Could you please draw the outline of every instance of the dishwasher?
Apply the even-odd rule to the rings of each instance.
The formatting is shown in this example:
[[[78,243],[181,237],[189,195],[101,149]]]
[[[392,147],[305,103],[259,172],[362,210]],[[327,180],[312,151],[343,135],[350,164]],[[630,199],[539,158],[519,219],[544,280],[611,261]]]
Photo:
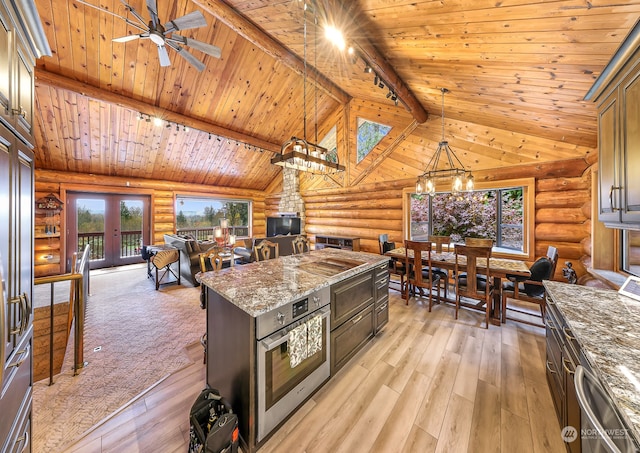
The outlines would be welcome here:
[[[578,402],[582,412],[581,421],[582,453],[626,453],[639,451],[629,435],[630,431],[618,413],[615,404],[600,383],[597,377],[581,365],[575,368],[574,380]]]

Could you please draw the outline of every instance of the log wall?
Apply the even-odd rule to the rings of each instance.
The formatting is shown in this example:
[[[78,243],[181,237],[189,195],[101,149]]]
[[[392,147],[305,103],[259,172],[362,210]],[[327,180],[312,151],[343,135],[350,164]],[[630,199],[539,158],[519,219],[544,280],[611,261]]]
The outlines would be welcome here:
[[[536,177],[535,194],[535,257],[544,256],[549,245],[557,246],[559,253],[559,260],[554,279],[563,281],[562,272],[565,261],[571,261],[579,276],[586,274],[585,263],[590,263],[591,215],[591,171],[588,163],[583,158],[569,161],[504,168],[499,171],[480,172],[475,175],[477,181],[495,181],[531,177]],[[402,190],[407,187],[413,187],[415,179],[397,181],[379,182],[349,188],[318,190],[302,192],[305,203],[306,226],[305,231],[313,243],[316,234],[360,237],[362,251],[379,253],[378,234],[387,233],[391,241],[402,242],[403,238]],[[277,206],[278,194],[270,195],[266,207]]]
[[[180,195],[200,195],[204,197],[222,197],[249,199],[253,204],[252,230],[254,235],[264,235],[266,230],[265,214],[265,199],[263,191],[237,189],[222,187],[141,179],[100,176],[86,174],[36,170],[35,175],[35,184],[36,198],[52,193],[59,197],[66,204],[64,195],[66,187],[72,187],[75,191],[80,187],[88,192],[123,193],[151,193],[151,235],[153,243],[160,243],[164,241],[163,235],[167,233],[175,233],[175,196]],[[66,259],[65,252],[65,239],[64,235],[54,240],[44,239],[35,241],[36,256],[34,270],[36,277],[64,273]],[[59,254],[59,262],[51,263],[37,259],[45,251]],[[64,209],[61,218],[61,231],[66,231]]]

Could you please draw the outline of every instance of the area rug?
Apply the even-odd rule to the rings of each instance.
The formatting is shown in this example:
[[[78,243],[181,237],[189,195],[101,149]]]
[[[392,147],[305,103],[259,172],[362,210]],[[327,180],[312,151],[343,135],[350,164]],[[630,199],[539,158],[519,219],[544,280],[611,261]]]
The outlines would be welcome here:
[[[147,278],[145,266],[129,266],[100,272],[92,271],[90,279],[90,295],[87,303],[84,337],[84,358],[86,365],[77,376],[73,376],[73,341],[71,337],[61,374],[54,377],[54,385],[48,386],[48,379],[34,383],[33,414],[33,449],[34,453],[57,452],[118,410],[130,401],[165,377],[191,363],[185,348],[199,340],[206,328],[205,311],[199,307],[199,288],[171,285],[163,286],[156,292],[154,282]]]

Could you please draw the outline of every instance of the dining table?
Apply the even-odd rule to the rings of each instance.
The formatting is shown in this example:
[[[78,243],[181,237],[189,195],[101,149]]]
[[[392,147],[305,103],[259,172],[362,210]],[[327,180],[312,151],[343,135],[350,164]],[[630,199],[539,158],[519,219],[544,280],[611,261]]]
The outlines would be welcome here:
[[[490,322],[494,325],[501,325],[501,301],[502,279],[512,276],[524,279],[529,278],[531,274],[526,261],[506,258],[490,257],[488,265],[490,273],[494,280],[494,293],[492,306],[490,312]],[[454,271],[456,262],[456,254],[452,251],[444,251],[439,253],[435,252],[431,252],[431,266],[452,271]],[[404,262],[407,258],[413,261],[413,250],[406,251],[404,247],[400,247],[387,251],[385,255]],[[487,269],[487,260],[482,258],[477,260],[477,269],[479,274],[486,273]],[[466,263],[466,256],[459,256],[459,268],[464,268]],[[461,302],[461,305],[473,308],[478,308],[476,304],[465,304]],[[428,265],[428,258],[425,254],[423,257],[423,264]],[[409,297],[408,287],[403,293],[403,297]],[[456,302],[449,299],[449,302]]]

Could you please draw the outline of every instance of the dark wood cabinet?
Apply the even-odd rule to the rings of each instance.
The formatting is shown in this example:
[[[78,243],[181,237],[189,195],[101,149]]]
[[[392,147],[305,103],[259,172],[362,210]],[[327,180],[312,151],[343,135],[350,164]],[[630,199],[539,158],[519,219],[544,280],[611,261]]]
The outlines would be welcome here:
[[[640,21],[623,43],[584,99],[596,101],[598,108],[598,137],[599,159],[598,184],[598,219],[610,227],[619,228],[640,228],[640,36]]]
[[[581,413],[576,394],[574,379],[575,367],[580,364],[586,365],[585,361],[581,359],[582,352],[564,318],[551,299],[547,297],[547,308],[545,314],[546,338],[546,370],[547,380],[553,400],[560,426],[572,426],[579,431],[581,427]],[[581,441],[579,435],[575,441],[565,443],[568,452],[577,453],[581,452]]]
[[[388,264],[385,264],[379,267],[374,270],[375,276],[375,295],[374,318],[374,333],[378,333],[385,324],[389,321],[389,271]]]
[[[360,238],[348,237],[327,236],[321,235],[316,235],[315,242],[315,249],[317,250],[325,248],[336,248],[345,250],[360,251]]]
[[[331,286],[331,375],[335,374],[374,334],[374,304],[375,298],[374,271],[368,271],[349,278]]]

